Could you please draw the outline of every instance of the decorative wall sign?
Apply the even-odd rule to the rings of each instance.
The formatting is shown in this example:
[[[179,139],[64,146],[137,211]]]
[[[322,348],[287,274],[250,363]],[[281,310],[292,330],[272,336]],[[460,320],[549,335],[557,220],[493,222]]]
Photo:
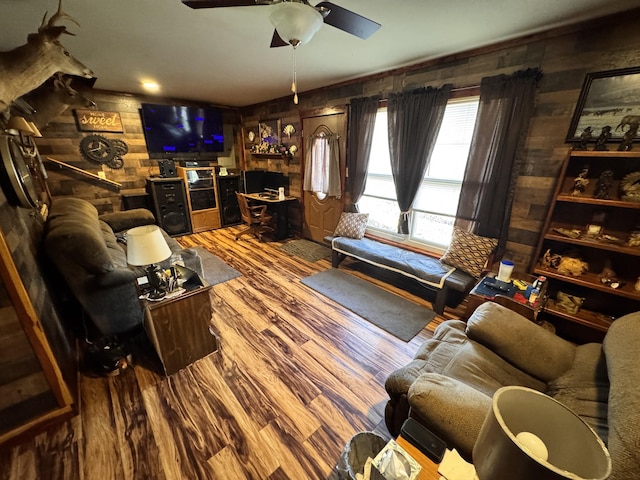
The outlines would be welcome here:
[[[584,131],[591,132],[586,141],[596,141],[603,132],[611,142],[621,142],[629,128],[640,123],[640,67],[627,68],[587,74],[582,89],[566,139],[567,142],[580,142]],[[610,128],[609,132],[606,127]]]
[[[109,132],[120,133],[124,132],[123,126],[119,112],[111,112],[80,109],[75,109],[74,111],[76,118],[77,126],[80,131],[90,131]]]

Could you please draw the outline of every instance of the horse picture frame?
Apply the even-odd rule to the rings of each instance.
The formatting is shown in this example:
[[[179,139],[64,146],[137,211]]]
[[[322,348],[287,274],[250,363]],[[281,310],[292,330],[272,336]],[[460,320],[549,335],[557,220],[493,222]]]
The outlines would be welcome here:
[[[578,101],[566,138],[566,143],[573,143],[589,141],[597,142],[599,136],[607,132],[607,142],[621,142],[627,130],[640,123],[640,67],[633,67],[621,69],[590,73],[586,75]]]

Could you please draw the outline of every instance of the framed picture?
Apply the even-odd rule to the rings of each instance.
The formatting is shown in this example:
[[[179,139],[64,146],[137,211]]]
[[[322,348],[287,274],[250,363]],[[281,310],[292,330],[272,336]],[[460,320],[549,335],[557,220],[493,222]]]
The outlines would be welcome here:
[[[280,143],[280,120],[279,119],[275,120],[259,120],[259,143],[265,142],[271,145],[275,145]]]
[[[640,122],[640,67],[627,68],[587,74],[582,89],[566,139],[568,143],[581,141],[581,135],[586,130],[591,132],[591,140],[595,142],[606,126],[605,131],[609,129],[611,134],[609,141],[614,142],[620,142],[629,125]]]

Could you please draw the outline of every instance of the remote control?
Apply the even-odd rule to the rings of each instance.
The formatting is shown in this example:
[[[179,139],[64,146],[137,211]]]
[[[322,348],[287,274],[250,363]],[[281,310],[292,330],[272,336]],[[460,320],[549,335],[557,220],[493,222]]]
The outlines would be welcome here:
[[[412,418],[408,418],[404,423],[401,429],[401,436],[417,448],[436,464],[441,462],[447,447],[446,443],[425,427]]]

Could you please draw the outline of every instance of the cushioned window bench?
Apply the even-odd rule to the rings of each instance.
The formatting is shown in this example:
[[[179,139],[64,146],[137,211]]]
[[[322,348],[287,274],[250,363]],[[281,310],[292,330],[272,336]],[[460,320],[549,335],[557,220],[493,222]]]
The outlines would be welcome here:
[[[450,291],[456,291],[466,295],[476,283],[476,278],[460,270],[443,263],[439,259],[367,238],[356,239],[352,238],[327,236],[325,240],[332,244],[332,267],[337,268],[342,260],[347,256],[372,265],[401,274],[417,281],[428,289],[436,292],[434,307],[435,313],[442,314]]]

